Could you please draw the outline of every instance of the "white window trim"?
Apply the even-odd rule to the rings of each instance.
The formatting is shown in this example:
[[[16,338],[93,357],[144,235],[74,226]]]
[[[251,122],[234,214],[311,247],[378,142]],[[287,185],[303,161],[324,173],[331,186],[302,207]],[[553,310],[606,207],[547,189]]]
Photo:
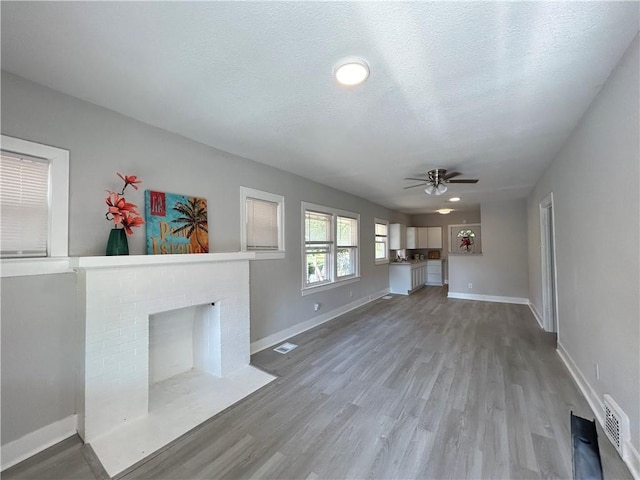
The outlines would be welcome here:
[[[375,265],[379,265],[388,264],[390,259],[389,258],[389,221],[377,218],[374,217],[374,259]],[[375,258],[375,242],[376,238],[375,227],[376,224],[382,224],[386,225],[387,229],[387,243],[385,251],[385,259],[379,259]]]
[[[278,259],[285,258],[285,209],[284,196],[271,193],[255,189],[249,187],[241,186],[240,191],[241,250],[246,251],[256,252],[256,259]],[[272,251],[248,250],[246,237],[247,233],[246,202],[248,198],[252,198],[265,201],[276,203],[278,204],[277,214],[278,240],[278,251]]]
[[[50,191],[49,230],[47,250],[49,256],[40,258],[20,258],[2,259],[2,277],[47,274],[69,272],[68,253],[69,190],[69,151],[4,135],[1,135],[0,148],[7,151],[47,159],[50,163]]]
[[[301,204],[301,235],[302,243],[301,248],[302,272],[302,282],[301,295],[304,296],[340,287],[352,283],[359,282],[361,278],[360,272],[361,268],[360,263],[360,254],[362,242],[360,232],[361,226],[360,215],[356,213],[303,201]],[[324,282],[320,284],[310,286],[306,286],[305,224],[305,216],[307,210],[315,211],[319,213],[329,214],[333,216],[332,231],[332,239],[335,252],[335,224],[337,216],[352,218],[357,219],[358,229],[357,235],[358,241],[356,256],[356,274],[343,277],[338,279],[336,273],[334,273],[334,280],[330,282]],[[332,258],[334,265],[336,260]]]

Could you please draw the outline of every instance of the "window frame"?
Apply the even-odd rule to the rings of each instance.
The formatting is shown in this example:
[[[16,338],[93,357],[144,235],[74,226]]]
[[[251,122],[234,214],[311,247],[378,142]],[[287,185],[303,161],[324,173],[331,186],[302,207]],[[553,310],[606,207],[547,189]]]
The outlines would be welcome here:
[[[389,221],[377,218],[374,217],[374,261],[375,265],[379,265],[388,264],[390,259],[389,252]],[[378,237],[382,237],[376,234],[376,224],[385,225],[387,231],[385,243],[385,258],[376,258],[375,253],[375,248],[378,242]]]
[[[327,290],[348,284],[360,281],[361,275],[360,257],[361,243],[361,223],[360,214],[344,210],[303,201],[301,204],[301,237],[302,283],[301,292],[302,296]],[[306,214],[308,211],[326,215],[331,217],[330,228],[330,239],[326,242],[321,243],[330,245],[328,255],[330,262],[330,273],[331,277],[323,282],[312,284],[307,283],[308,274],[306,257],[307,253],[306,230]],[[355,249],[355,273],[338,277],[337,262],[337,225],[338,217],[348,218],[356,221],[356,245],[348,247]]]
[[[69,223],[69,151],[59,148],[50,146],[5,135],[0,135],[0,149],[16,154],[41,158],[49,161],[49,209],[48,216],[49,220],[47,246],[47,256],[41,257],[13,257],[2,258],[2,276],[15,276],[54,273],[61,271],[68,271],[68,262],[54,261],[68,259]]]
[[[240,186],[240,219],[241,251],[246,252],[255,252],[257,257],[262,259],[277,258],[284,258],[285,254],[285,203],[284,196],[243,186]],[[248,199],[254,199],[277,204],[278,250],[269,249],[265,250],[255,249],[249,249],[247,245],[247,215],[246,204]]]

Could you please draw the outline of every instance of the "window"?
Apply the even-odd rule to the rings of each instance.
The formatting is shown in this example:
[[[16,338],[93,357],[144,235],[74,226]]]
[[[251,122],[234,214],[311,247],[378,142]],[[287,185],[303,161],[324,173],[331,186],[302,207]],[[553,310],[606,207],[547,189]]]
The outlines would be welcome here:
[[[303,248],[303,296],[306,289],[316,288],[324,285],[331,289],[334,283],[350,280],[357,280],[359,276],[359,215],[357,214],[303,202],[302,206],[303,216],[304,241]]]
[[[388,238],[388,221],[378,219],[374,219],[375,229],[375,264],[383,264],[388,263],[389,259]]]
[[[0,204],[1,254],[2,258],[51,257],[66,257],[68,253],[68,187],[69,155],[68,151],[2,135],[2,149],[0,159]]]
[[[245,187],[241,187],[241,247],[243,251],[284,252],[284,200],[282,196]]]

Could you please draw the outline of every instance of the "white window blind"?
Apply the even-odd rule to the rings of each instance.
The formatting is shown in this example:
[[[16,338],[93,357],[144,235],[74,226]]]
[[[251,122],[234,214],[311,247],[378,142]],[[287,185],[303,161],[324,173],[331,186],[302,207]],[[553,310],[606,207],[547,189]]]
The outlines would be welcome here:
[[[247,198],[246,203],[247,250],[278,250],[278,203],[252,198]]]
[[[0,229],[0,248],[2,257],[26,257],[47,256],[49,224],[49,161],[33,157],[2,151],[0,158],[0,210],[1,214]]]

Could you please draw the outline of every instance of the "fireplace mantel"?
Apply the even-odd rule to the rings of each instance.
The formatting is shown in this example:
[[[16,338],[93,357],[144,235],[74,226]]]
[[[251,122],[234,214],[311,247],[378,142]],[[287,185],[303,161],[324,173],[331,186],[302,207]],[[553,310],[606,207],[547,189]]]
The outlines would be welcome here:
[[[193,254],[142,255],[103,256],[75,257],[70,257],[70,267],[76,269],[116,268],[134,266],[144,266],[182,264],[252,260],[257,258],[256,252],[222,252],[221,253]]]

